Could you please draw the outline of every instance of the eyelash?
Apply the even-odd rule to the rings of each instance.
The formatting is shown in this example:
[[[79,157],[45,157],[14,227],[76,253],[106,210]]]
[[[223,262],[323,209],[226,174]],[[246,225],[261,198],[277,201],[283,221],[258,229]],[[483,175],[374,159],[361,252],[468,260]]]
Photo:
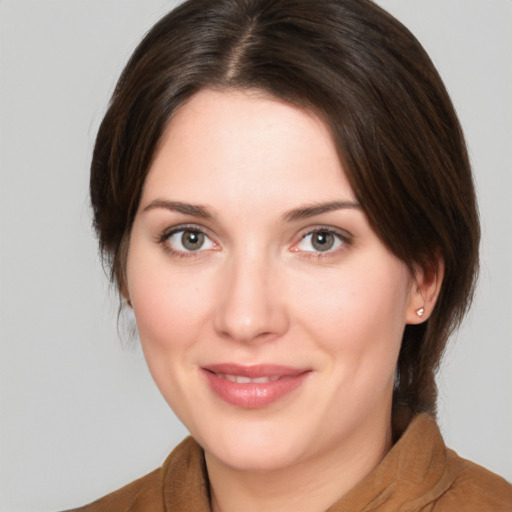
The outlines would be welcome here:
[[[352,245],[352,236],[348,232],[325,226],[319,226],[312,229],[309,229],[301,235],[299,241],[293,244],[291,251],[295,253],[302,253],[303,257],[320,259],[332,256],[348,246]],[[207,233],[205,229],[196,225],[181,225],[163,231],[157,238],[157,242],[163,247],[165,251],[178,258],[191,258],[204,256],[200,254],[215,248],[202,249],[202,247],[197,250],[175,250],[168,241],[177,234],[187,232],[196,233],[203,236],[216,248],[218,245]],[[300,250],[298,247],[306,238],[320,233],[330,235],[336,238],[338,245],[333,249],[330,248],[325,251],[313,250],[309,251],[305,250]]]
[[[194,225],[181,225],[163,231],[161,235],[157,237],[157,242],[163,247],[165,251],[178,258],[193,258],[202,256],[202,253],[211,249],[204,249],[200,248],[196,251],[192,250],[177,250],[172,247],[169,241],[174,236],[180,233],[190,232],[191,233],[196,233],[203,236],[215,246],[218,246],[205,231],[204,228]]]
[[[345,231],[326,226],[318,226],[313,229],[309,229],[301,235],[300,240],[293,245],[292,252],[302,252],[304,257],[314,258],[318,259],[321,258],[332,257],[345,249],[352,244],[352,235]],[[318,234],[325,234],[336,237],[335,238],[334,244],[339,243],[335,248],[328,248],[326,251],[314,250],[309,251],[301,250],[297,247],[308,237],[312,237]]]

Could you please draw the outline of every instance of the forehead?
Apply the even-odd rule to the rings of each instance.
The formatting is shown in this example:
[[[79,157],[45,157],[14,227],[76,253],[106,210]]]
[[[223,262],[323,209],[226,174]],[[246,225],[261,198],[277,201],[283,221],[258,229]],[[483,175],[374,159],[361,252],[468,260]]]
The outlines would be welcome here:
[[[206,89],[197,93],[176,112],[164,133],[145,183],[143,198],[163,193],[178,194],[180,200],[205,202],[215,194],[226,201],[245,201],[294,199],[303,202],[325,200],[353,200],[354,196],[347,180],[329,129],[321,119],[311,112],[256,91],[217,91]]]

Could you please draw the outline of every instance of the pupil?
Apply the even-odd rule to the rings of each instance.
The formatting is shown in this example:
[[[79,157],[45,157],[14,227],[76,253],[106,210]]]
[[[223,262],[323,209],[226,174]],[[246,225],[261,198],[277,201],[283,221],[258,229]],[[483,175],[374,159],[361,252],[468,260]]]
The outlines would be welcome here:
[[[334,237],[331,233],[325,232],[319,232],[315,234],[312,242],[315,249],[319,251],[326,251],[332,248],[334,244]]]
[[[200,249],[204,242],[204,236],[202,233],[194,231],[185,231],[182,236],[182,243],[185,248],[189,250],[195,250]]]

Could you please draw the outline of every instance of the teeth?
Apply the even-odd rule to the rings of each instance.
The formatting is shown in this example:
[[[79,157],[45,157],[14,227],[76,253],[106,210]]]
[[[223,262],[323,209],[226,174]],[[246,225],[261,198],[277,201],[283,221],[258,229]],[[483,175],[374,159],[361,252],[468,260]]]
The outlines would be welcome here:
[[[257,383],[266,383],[271,381],[271,379],[267,377],[262,377],[258,378],[252,379],[252,382]]]
[[[278,376],[268,377],[251,378],[244,376],[238,376],[226,374],[217,374],[218,377],[223,378],[231,382],[242,384],[255,383],[265,383],[274,382],[280,378]]]

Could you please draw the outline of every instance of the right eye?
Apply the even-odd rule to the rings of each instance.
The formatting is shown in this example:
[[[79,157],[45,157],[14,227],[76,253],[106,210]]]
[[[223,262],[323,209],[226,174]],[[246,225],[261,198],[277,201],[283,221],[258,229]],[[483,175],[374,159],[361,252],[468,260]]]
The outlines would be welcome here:
[[[203,232],[196,229],[185,228],[181,229],[177,229],[166,235],[163,241],[172,252],[179,253],[185,253],[198,252],[206,250],[213,249],[215,246],[214,242]]]

